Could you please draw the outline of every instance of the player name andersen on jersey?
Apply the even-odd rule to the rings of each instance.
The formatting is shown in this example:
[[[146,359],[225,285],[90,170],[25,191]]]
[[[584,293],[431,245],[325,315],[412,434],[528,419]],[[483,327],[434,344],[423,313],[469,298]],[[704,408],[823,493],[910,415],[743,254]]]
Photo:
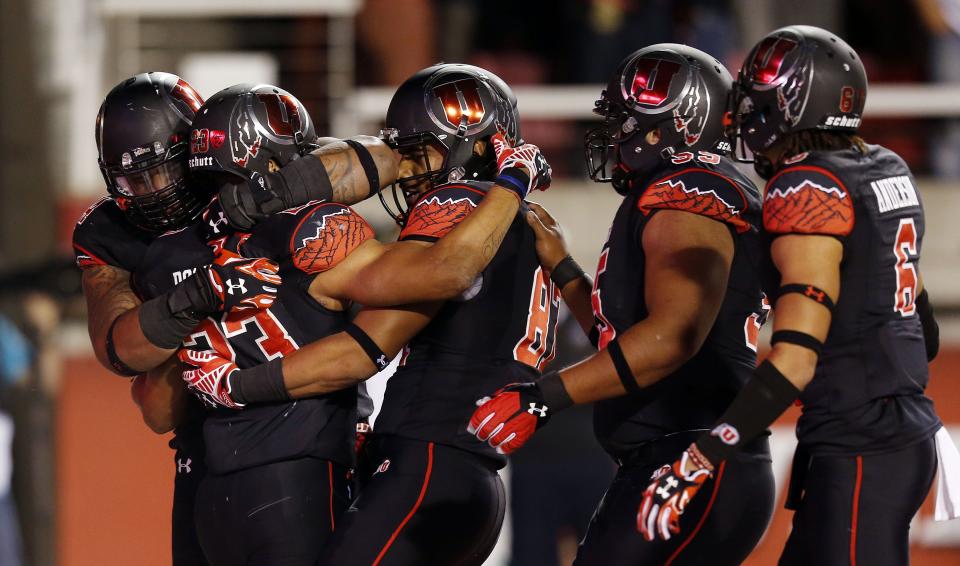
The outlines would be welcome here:
[[[885,213],[890,211],[913,206],[919,206],[919,202],[916,191],[909,177],[905,175],[890,177],[871,182],[870,185],[877,199],[878,208],[881,213]]]

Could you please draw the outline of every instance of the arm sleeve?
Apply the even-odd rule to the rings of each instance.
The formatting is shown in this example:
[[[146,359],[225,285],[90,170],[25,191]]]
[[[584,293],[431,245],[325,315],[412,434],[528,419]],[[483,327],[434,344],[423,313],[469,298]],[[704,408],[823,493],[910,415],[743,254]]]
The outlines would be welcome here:
[[[483,191],[464,185],[449,185],[427,193],[413,207],[399,236],[399,240],[417,240],[433,242],[444,236],[473,211],[479,204],[483,196]]]
[[[719,173],[704,169],[693,168],[672,174],[651,183],[641,195],[638,201],[638,209],[646,216],[659,209],[679,210],[701,215],[725,223],[738,232],[745,232],[754,228],[746,218],[748,202],[741,188],[731,179]]]
[[[786,169],[777,174],[768,184],[763,206],[763,226],[770,234],[805,234],[834,236],[841,239],[850,234],[854,226],[854,204],[850,193],[839,179],[825,169],[811,166],[799,166]]]

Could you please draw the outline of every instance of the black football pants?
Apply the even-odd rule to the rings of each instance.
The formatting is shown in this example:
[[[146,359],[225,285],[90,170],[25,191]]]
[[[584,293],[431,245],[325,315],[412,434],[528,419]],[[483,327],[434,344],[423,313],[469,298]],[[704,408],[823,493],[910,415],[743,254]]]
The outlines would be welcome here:
[[[208,566],[196,532],[194,515],[197,490],[207,471],[203,461],[202,445],[195,453],[186,448],[177,448],[174,458],[176,469],[173,498],[172,521],[172,566]]]
[[[314,566],[321,548],[335,528],[339,528],[340,515],[350,502],[346,467],[326,460],[303,458],[296,460],[279,462],[221,475],[208,473],[202,481],[197,494],[196,523],[200,542],[211,566]]]
[[[480,456],[458,449],[438,444],[384,435],[374,435],[367,447],[371,475],[363,482],[361,494],[346,512],[324,550],[318,564],[328,566],[480,566],[491,552],[497,540],[505,513],[505,497],[502,483],[492,462]]]
[[[653,442],[623,460],[620,468],[594,515],[573,566],[615,566],[666,565],[717,566],[738,565],[748,556],[762,536],[772,516],[775,499],[774,479],[769,459],[762,456],[742,454],[723,463],[713,478],[705,483],[680,518],[680,533],[667,540],[646,541],[637,529],[637,515],[644,491],[650,483],[652,474],[664,464],[672,464],[697,435],[678,435],[673,438]]]
[[[909,563],[909,546],[908,537],[910,522],[927,496],[935,475],[937,462],[935,440],[932,438],[892,452],[866,455],[815,455],[811,459],[802,483],[803,493],[793,518],[793,528],[780,561],[780,566],[825,566],[842,565],[897,566]]]

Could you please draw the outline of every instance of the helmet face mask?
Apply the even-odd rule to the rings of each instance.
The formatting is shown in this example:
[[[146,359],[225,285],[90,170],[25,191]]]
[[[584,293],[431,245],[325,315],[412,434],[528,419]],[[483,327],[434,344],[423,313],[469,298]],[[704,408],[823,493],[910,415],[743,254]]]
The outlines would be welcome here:
[[[399,177],[391,189],[395,209],[381,191],[380,198],[387,211],[398,223],[403,224],[406,218],[406,201],[430,188],[458,180],[492,180],[496,174],[495,157],[489,143],[483,152],[477,152],[477,142],[487,140],[499,130],[511,144],[519,143],[520,135],[516,99],[509,87],[495,75],[481,68],[460,64],[439,64],[419,71],[398,88],[390,104],[381,137],[407,159],[418,163],[413,174]],[[442,164],[428,157],[432,152],[442,154]]]
[[[732,81],[728,72],[716,59],[698,50],[679,44],[657,44],[636,51],[621,62],[595,106],[594,112],[603,118],[602,125],[587,132],[584,142],[585,158],[589,177],[598,182],[610,182],[619,193],[626,194],[631,179],[658,166],[661,161],[678,151],[706,150],[724,152],[728,149],[722,115]]]
[[[203,101],[190,85],[175,75],[154,72],[137,75],[120,83],[105,98],[97,118],[98,162],[110,195],[133,224],[144,230],[157,233],[182,228],[197,218],[212,197],[205,187],[187,179],[187,135],[196,111]]]

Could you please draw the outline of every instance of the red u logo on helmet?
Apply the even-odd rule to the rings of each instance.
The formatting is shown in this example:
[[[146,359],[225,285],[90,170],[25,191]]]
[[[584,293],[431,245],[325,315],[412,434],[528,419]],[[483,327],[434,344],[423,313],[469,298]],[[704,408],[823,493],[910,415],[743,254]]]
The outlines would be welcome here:
[[[637,103],[649,106],[659,106],[666,101],[673,78],[680,69],[680,64],[675,62],[655,59],[642,59],[637,62],[633,77],[628,86],[627,95],[636,99]]]
[[[257,94],[257,97],[267,111],[268,126],[273,133],[279,136],[294,137],[297,132],[302,132],[303,126],[299,109],[296,101],[289,95],[267,94]]]
[[[786,55],[798,45],[796,41],[782,37],[768,37],[762,41],[756,50],[750,66],[750,70],[753,81],[762,84],[772,84],[779,75],[782,64]]]
[[[467,126],[480,123],[485,113],[485,109],[475,79],[464,79],[438,86],[433,89],[434,95],[438,97],[443,107],[444,118],[455,127],[459,127],[465,118]]]

